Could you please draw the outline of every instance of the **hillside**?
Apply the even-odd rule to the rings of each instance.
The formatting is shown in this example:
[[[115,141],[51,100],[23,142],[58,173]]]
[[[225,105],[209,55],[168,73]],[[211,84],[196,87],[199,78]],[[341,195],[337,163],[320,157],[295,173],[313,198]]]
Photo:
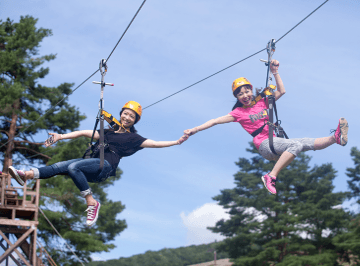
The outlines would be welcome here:
[[[218,243],[214,243],[202,245],[194,245],[186,247],[182,247],[173,249],[168,249],[166,248],[159,251],[147,251],[146,253],[132,256],[127,258],[120,257],[119,259],[115,259],[106,261],[98,261],[87,264],[89,266],[151,266],[185,266],[207,262],[214,261],[214,255],[213,250],[215,250],[219,242]],[[217,253],[217,260],[228,258],[228,255],[225,253]]]

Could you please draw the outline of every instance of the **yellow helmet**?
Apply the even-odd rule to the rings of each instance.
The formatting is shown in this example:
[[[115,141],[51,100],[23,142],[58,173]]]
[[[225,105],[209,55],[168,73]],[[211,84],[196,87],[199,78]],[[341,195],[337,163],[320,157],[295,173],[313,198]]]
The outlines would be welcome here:
[[[235,90],[240,87],[245,85],[249,85],[251,88],[251,89],[253,88],[252,84],[248,81],[249,80],[243,77],[241,77],[237,79],[232,83],[232,92],[234,93]]]
[[[142,114],[142,108],[140,104],[134,101],[130,101],[128,102],[123,106],[122,110],[126,109],[125,108],[133,110],[136,114],[138,114],[139,117],[137,121],[136,121],[137,123],[140,119]]]

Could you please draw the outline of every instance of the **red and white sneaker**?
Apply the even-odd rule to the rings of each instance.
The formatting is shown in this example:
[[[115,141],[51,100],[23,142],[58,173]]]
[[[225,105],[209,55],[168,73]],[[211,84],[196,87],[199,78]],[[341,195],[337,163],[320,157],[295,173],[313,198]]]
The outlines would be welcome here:
[[[17,170],[12,166],[11,166],[7,169],[9,170],[9,174],[17,181],[19,185],[23,186],[26,180],[25,173],[25,172],[21,170]]]
[[[95,224],[98,218],[99,210],[101,205],[98,201],[96,205],[89,205],[85,212],[87,212],[87,218],[86,225],[90,227]]]
[[[276,188],[276,177],[273,177],[268,174],[265,175],[261,177],[263,178],[261,178],[263,182],[265,187],[270,193],[275,194],[277,193]]]
[[[336,141],[336,143],[342,146],[344,146],[347,144],[348,140],[348,130],[349,126],[347,121],[345,118],[341,118],[340,117],[339,122],[337,129],[335,130],[334,137]]]

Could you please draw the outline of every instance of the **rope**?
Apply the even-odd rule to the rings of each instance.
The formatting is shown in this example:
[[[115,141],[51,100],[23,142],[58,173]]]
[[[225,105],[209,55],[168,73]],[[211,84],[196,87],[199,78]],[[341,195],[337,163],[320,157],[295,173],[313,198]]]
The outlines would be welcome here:
[[[131,25],[132,23],[135,19],[137,15],[145,3],[147,1],[145,0],[143,2],[137,11],[127,27],[124,32],[115,46],[106,60],[106,63],[114,51],[117,47],[120,42],[127,31]]]
[[[46,111],[45,114],[44,114],[38,118],[38,119],[31,123],[26,127],[18,133],[18,134],[11,138],[6,142],[2,145],[1,144],[0,149],[11,141],[17,137],[23,132],[31,126],[37,122],[41,119],[48,113],[63,101],[67,98],[76,90],[81,86],[93,76],[100,70],[98,69],[90,76],[78,86],[73,90],[72,90],[70,94],[67,95],[56,104]]]
[[[266,50],[266,48],[253,54],[231,65],[209,76],[191,85],[172,94],[158,101],[143,108],[143,110],[160,102],[175,95],[207,79],[218,74],[223,71],[234,66],[239,63],[265,50]],[[304,21],[321,7],[327,2],[330,0],[327,0],[314,10],[302,20],[287,32],[282,36],[274,43],[276,43],[278,42],[294,29]]]
[[[277,40],[275,43],[279,42],[282,38],[283,38],[294,29],[309,17],[321,7],[327,2],[330,0],[327,0],[324,2],[318,7],[314,10],[307,16],[292,28]]]
[[[41,213],[53,229],[58,235],[59,236],[63,239],[65,243],[68,248],[79,261],[80,262],[82,266],[85,266],[78,256],[77,256],[71,248],[67,243],[66,241],[60,234],[53,225],[50,221],[46,216],[40,207],[38,208]]]
[[[224,71],[234,66],[239,63],[244,61],[249,58],[267,49],[265,48],[261,50],[239,61],[211,75],[206,77],[199,81],[194,83],[191,85],[170,95],[150,105],[146,106],[143,110],[160,102],[168,98],[172,97],[172,96],[181,92],[203,81]]]
[[[38,239],[37,241],[38,245],[39,245],[41,250],[45,251],[46,255],[45,253],[45,256],[48,256],[48,261],[50,262],[51,266],[57,266],[55,262],[47,251],[41,244]]]
[[[84,81],[73,90],[66,96],[62,99],[56,104],[52,107],[36,120],[28,125],[27,127],[22,130],[16,135],[12,138],[10,139],[2,145],[1,144],[0,149],[18,136],[32,125],[39,121],[42,118],[50,111],[60,104],[63,101],[71,95],[75,91],[80,87],[93,76],[100,70],[98,69],[92,74]],[[115,46],[106,60],[107,61],[115,50],[127,31],[143,6],[145,4],[146,0],[143,1],[143,2],[128,25],[124,32]]]
[[[144,110],[171,97],[204,81],[230,68],[248,59],[265,50],[267,49],[265,48],[261,50],[235,63],[214,73],[214,74],[208,76],[182,89],[172,94],[153,103],[143,108],[143,110]],[[298,26],[319,9],[326,3],[330,0],[327,0],[324,2],[298,23],[287,32],[278,39],[275,43],[277,43]],[[137,15],[146,1],[147,0],[144,0],[131,21],[124,32],[107,59],[108,60],[125,34]],[[38,155],[34,155],[30,156],[25,158],[26,159],[37,156]],[[98,70],[92,74],[86,81],[95,74]],[[85,81],[77,87],[74,91],[84,83]],[[0,147],[0,148],[7,144],[9,141]]]

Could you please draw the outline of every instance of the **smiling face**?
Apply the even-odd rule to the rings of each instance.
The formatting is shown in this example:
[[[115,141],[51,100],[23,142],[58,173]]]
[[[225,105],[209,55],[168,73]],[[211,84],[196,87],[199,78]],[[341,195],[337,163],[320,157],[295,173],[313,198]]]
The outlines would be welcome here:
[[[243,85],[245,86],[242,86],[239,92],[236,96],[236,97],[239,101],[239,102],[245,106],[249,106],[252,102],[253,98],[253,92],[251,86],[247,85]]]
[[[125,108],[124,111],[122,111],[120,118],[120,122],[122,123],[125,128],[129,128],[134,125],[134,124],[136,120],[136,114],[133,110]]]

